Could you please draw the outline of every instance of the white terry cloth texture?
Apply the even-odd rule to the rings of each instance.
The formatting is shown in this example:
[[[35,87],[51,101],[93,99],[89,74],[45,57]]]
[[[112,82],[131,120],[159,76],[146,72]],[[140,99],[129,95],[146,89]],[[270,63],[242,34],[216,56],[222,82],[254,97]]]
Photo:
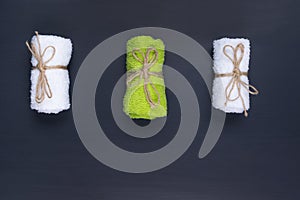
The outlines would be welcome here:
[[[231,60],[224,54],[223,49],[225,45],[231,45],[234,49],[241,42],[244,46],[244,55],[239,66],[240,72],[248,72],[249,68],[250,50],[250,43],[248,39],[238,38],[236,39],[224,38],[214,41],[213,45],[214,49],[214,54],[213,69],[216,75],[217,74],[232,73],[234,66]],[[226,98],[225,89],[229,83],[233,76],[227,76],[225,77],[215,77],[213,84],[213,90],[212,103],[213,107],[221,110],[227,113],[243,113],[244,109],[241,98],[234,101],[228,101],[225,106]],[[246,110],[249,110],[250,106],[249,93],[244,87],[241,87],[241,95],[244,100]],[[235,86],[230,96],[232,98],[238,97],[238,90]],[[234,54],[231,48],[226,48],[226,52],[233,60]],[[248,76],[243,75],[239,78],[248,85],[249,83]],[[242,52],[238,51],[237,57],[240,57],[241,53]]]
[[[64,69],[47,69],[45,72],[50,88],[52,92],[52,97],[48,98],[46,94],[44,99],[41,103],[36,102],[36,87],[38,79],[40,72],[38,69],[32,69],[31,72],[31,109],[36,110],[40,113],[45,113],[49,114],[53,113],[56,114],[62,111],[70,108],[69,91],[69,75],[68,70]],[[50,35],[38,35],[41,47],[41,51],[42,53],[47,46],[55,46],[55,54],[53,58],[45,66],[58,66],[56,65],[68,66],[71,58],[72,50],[72,45],[71,40],[62,37]],[[54,49],[48,48],[45,53],[43,57],[43,61],[47,61],[51,56]],[[37,36],[32,36],[31,44],[38,48]],[[31,61],[32,66],[35,66],[39,63],[33,55]]]

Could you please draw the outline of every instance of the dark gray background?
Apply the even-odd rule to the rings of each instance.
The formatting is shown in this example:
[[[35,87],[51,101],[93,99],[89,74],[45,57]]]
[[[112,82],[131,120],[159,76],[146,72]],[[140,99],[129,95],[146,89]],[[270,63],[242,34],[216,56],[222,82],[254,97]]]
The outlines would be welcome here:
[[[299,123],[300,97],[299,38],[299,0],[263,0],[242,1],[238,0],[216,1],[161,1],[155,0],[141,1],[116,1],[26,0],[22,1],[2,0],[0,4],[0,22],[1,26],[0,39],[1,70],[0,77],[1,96],[0,167],[0,200],[27,199],[60,200],[73,199],[138,200],[158,199],[171,200],[228,199],[232,200],[249,199],[299,199],[300,163],[299,155],[300,133]],[[226,122],[221,138],[209,156],[201,160],[196,157],[208,125],[210,106],[210,99],[206,88],[202,79],[186,61],[173,54],[167,53],[166,64],[175,68],[185,75],[193,86],[200,100],[201,117],[200,128],[197,138],[187,152],[176,162],[162,170],[146,174],[129,174],[116,171],[105,166],[93,158],[82,145],[74,127],[71,110],[55,115],[38,114],[29,108],[30,68],[30,55],[24,42],[30,39],[36,29],[42,34],[55,34],[71,38],[74,45],[73,57],[70,66],[71,89],[79,67],[87,54],[99,43],[109,37],[124,30],[145,26],[154,26],[170,28],[184,33],[195,39],[211,53],[213,40],[222,37],[247,37],[252,41],[250,80],[262,92],[256,97],[251,97],[252,107],[248,120],[241,115],[227,115]],[[167,91],[169,107],[169,118],[162,132],[150,139],[135,139],[121,132],[113,121],[109,107],[112,88],[116,81],[125,71],[125,55],[113,63],[100,81],[96,97],[97,113],[104,113],[107,117],[98,119],[110,139],[123,148],[138,152],[143,152],[159,148],[167,143],[174,135],[179,122],[180,111],[178,102],[171,92]],[[145,124],[141,119],[136,123]]]

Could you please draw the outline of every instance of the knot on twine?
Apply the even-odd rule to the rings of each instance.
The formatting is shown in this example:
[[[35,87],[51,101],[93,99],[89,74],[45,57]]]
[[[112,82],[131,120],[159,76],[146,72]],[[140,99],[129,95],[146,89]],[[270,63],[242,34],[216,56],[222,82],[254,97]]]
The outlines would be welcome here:
[[[146,53],[143,53],[141,49],[137,48],[133,49],[132,51],[132,55],[134,59],[141,63],[143,65],[141,69],[136,70],[135,69],[133,73],[127,75],[127,86],[137,77],[139,77],[139,81],[138,84],[141,80],[145,80],[143,86],[146,99],[152,109],[153,108],[160,104],[160,95],[157,89],[153,83],[150,79],[150,76],[154,76],[162,78],[162,73],[160,72],[151,72],[149,71],[152,66],[157,62],[158,58],[158,52],[155,48],[151,47],[147,48]],[[153,88],[154,91],[157,97],[157,102],[154,101],[150,95],[149,91],[148,86]],[[136,54],[139,53],[142,57],[142,59]],[[155,55],[151,56],[150,55],[152,51]]]
[[[240,98],[243,106],[244,112],[245,117],[249,116],[248,115],[243,97],[242,98],[241,92],[242,86],[248,92],[253,95],[257,95],[259,93],[257,89],[253,86],[241,80],[241,76],[246,76],[249,74],[246,72],[241,72],[240,68],[239,67],[244,55],[244,44],[240,43],[234,48],[233,46],[229,45],[225,45],[223,48],[223,52],[226,57],[230,59],[233,64],[233,69],[231,73],[228,73],[216,74],[216,77],[232,77],[229,82],[225,89],[225,94],[226,98],[225,105],[226,106],[229,101],[235,101]],[[231,97],[231,95],[235,87],[237,88],[238,93],[236,97]],[[229,48],[233,51],[233,58],[227,54],[226,49]],[[238,53],[240,50],[240,55],[238,58]]]
[[[39,32],[35,31],[37,43],[37,47],[32,43],[31,42],[31,47],[27,41],[26,40],[26,44],[29,50],[37,61],[37,65],[31,68],[34,70],[34,69],[38,69],[40,73],[39,74],[36,86],[36,94],[35,99],[37,103],[42,103],[45,98],[45,94],[46,94],[48,98],[52,98],[52,93],[46,74],[46,70],[51,69],[65,69],[66,71],[67,67],[59,65],[55,66],[47,66],[46,64],[50,62],[54,57],[56,52],[56,50],[54,46],[47,46],[42,52],[38,33]],[[49,59],[43,62],[43,58],[48,49],[52,49],[52,53]]]

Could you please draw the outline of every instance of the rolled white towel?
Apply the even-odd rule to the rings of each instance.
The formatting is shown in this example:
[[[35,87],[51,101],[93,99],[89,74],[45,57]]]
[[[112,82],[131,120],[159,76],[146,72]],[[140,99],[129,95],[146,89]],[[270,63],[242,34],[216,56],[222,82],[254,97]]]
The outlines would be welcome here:
[[[250,107],[249,93],[252,94],[258,94],[257,89],[251,85],[249,85],[249,81],[247,75],[249,69],[250,49],[250,43],[248,39],[238,38],[239,39],[222,38],[214,41],[214,64],[213,69],[216,75],[213,84],[213,88],[212,105],[216,108],[221,110],[227,113],[240,113],[244,112],[245,116],[248,115],[247,111]]]
[[[48,113],[46,114],[54,113],[56,114],[64,110],[68,110],[70,106],[69,93],[69,76],[68,72],[67,67],[70,61],[72,52],[72,45],[71,40],[62,37],[50,35],[39,35],[36,31],[36,35],[32,37],[31,44],[31,48],[27,42],[27,46],[33,55],[31,61],[33,68],[31,71],[31,109],[37,110],[40,113]],[[39,49],[39,44],[40,46],[40,52]]]

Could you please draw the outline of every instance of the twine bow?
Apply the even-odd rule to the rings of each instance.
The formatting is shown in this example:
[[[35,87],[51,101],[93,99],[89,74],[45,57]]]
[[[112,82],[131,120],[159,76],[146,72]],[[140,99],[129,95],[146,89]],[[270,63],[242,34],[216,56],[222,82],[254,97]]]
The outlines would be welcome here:
[[[29,50],[35,58],[37,61],[37,65],[31,68],[34,69],[38,69],[40,73],[39,74],[36,86],[36,94],[35,99],[37,103],[42,103],[45,98],[45,94],[46,94],[48,98],[52,98],[52,93],[46,74],[46,70],[49,69],[65,69],[66,71],[67,67],[59,65],[55,66],[46,66],[46,64],[50,62],[53,58],[55,56],[56,50],[54,46],[47,46],[42,52],[41,50],[41,46],[40,44],[38,32],[37,31],[35,32],[38,46],[37,48],[33,43],[31,43],[31,47],[27,41],[26,40],[26,44]],[[52,49],[53,50],[51,55],[49,59],[43,62],[43,58],[45,54],[48,49]]]
[[[133,57],[144,66],[136,71],[135,70],[132,74],[128,74],[127,79],[127,85],[128,85],[137,77],[141,78],[139,79],[141,80],[139,81],[144,80],[143,89],[144,87],[144,92],[146,96],[146,99],[149,104],[151,108],[154,108],[155,106],[160,104],[160,95],[157,89],[153,83],[150,79],[150,76],[154,76],[162,78],[162,76],[161,72],[151,72],[149,71],[152,66],[157,62],[158,58],[158,52],[155,48],[151,47],[150,46],[144,54],[141,50],[141,49],[137,48],[133,49],[132,52]],[[152,87],[158,99],[156,103],[151,97],[148,87],[148,86]],[[150,57],[150,52],[154,52],[154,56]],[[140,59],[137,55],[138,52],[142,57],[142,59]]]
[[[234,48],[233,46],[229,45],[225,45],[223,48],[223,52],[226,57],[230,59],[233,64],[233,71],[230,73],[216,74],[216,77],[232,77],[225,89],[225,94],[226,96],[225,107],[229,101],[235,101],[240,98],[243,106],[244,112],[245,117],[249,116],[248,115],[243,97],[242,98],[241,91],[242,87],[251,94],[253,95],[257,95],[259,93],[257,89],[253,86],[241,80],[241,76],[246,76],[249,74],[246,72],[241,72],[239,68],[244,55],[244,44],[240,43]],[[235,87],[237,88],[238,94],[236,97],[232,98],[231,95]],[[232,49],[233,53],[233,58],[227,54],[226,49],[227,48],[228,48]],[[242,52],[241,53],[238,59],[238,51]]]

